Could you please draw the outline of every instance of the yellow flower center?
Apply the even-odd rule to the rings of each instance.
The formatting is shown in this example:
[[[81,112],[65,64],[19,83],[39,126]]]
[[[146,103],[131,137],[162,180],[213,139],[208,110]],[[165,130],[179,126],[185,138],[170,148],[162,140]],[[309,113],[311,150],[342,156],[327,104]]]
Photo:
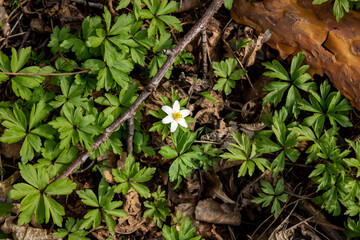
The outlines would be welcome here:
[[[181,116],[180,112],[176,112],[174,113],[173,114],[173,118],[178,121],[178,120],[182,118],[182,114]]]

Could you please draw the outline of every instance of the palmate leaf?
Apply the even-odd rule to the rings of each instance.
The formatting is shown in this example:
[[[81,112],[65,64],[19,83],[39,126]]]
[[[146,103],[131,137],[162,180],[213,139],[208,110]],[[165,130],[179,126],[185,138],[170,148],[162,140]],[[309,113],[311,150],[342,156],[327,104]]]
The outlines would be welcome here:
[[[241,134],[237,132],[233,132],[233,137],[237,144],[229,144],[234,148],[229,148],[226,150],[230,151],[219,156],[226,159],[229,161],[241,160],[244,161],[241,165],[239,172],[238,177],[245,176],[247,172],[251,177],[255,170],[255,164],[261,171],[265,171],[265,168],[270,169],[270,162],[266,159],[258,157],[259,153],[257,153],[255,144],[251,144],[248,136],[244,133]]]
[[[33,159],[34,155],[34,152],[40,152],[41,146],[42,146],[41,137],[49,139],[53,139],[53,135],[54,131],[48,124],[40,125],[43,120],[46,119],[49,113],[48,108],[43,100],[38,103],[33,105],[31,112],[28,114],[25,109],[20,109],[17,104],[14,105],[13,112],[8,109],[0,108],[0,113],[2,121],[2,125],[6,128],[3,135],[0,137],[0,141],[8,143],[14,143],[24,139],[22,146],[20,150],[20,154],[22,162],[25,163]]]
[[[85,221],[81,224],[80,229],[87,229],[91,227],[96,228],[100,225],[103,216],[111,234],[114,235],[115,220],[111,216],[123,217],[127,216],[126,212],[122,209],[118,209],[122,205],[122,201],[112,201],[114,197],[114,189],[110,187],[104,178],[102,178],[99,184],[98,189],[98,196],[90,189],[76,191],[80,197],[82,202],[85,204],[97,208],[89,211],[84,217]]]
[[[20,49],[19,55],[13,47],[11,60],[4,54],[0,50],[0,69],[2,72],[21,73],[29,73],[33,74],[42,73],[50,73],[54,71],[53,67],[46,66],[48,67],[41,68],[36,66],[32,66],[23,68],[29,59],[31,54],[31,47]],[[17,75],[12,77],[11,78],[12,88],[16,96],[20,97],[26,100],[30,100],[32,94],[31,90],[38,86],[45,80],[46,76],[30,75],[27,76],[23,75]],[[0,82],[8,80],[10,77],[3,73],[0,73]]]
[[[176,11],[178,9],[179,5],[177,2],[165,0],[161,1],[157,0],[144,0],[145,5],[146,4],[150,11],[142,10],[142,18],[152,19],[150,25],[148,29],[148,37],[154,36],[158,34],[158,31],[162,36],[165,32],[165,24],[172,28],[176,29],[178,31],[182,31],[182,27],[181,27],[180,22],[176,17],[168,15],[169,14]]]
[[[228,8],[226,9],[231,10],[233,2],[233,0],[225,0],[224,3],[225,8]]]
[[[195,236],[196,230],[196,228],[192,226],[192,223],[189,217],[186,217],[184,221],[180,226],[179,230],[174,226],[169,227],[165,225],[163,227],[163,234],[162,234],[165,238],[167,240],[200,240],[202,236]]]
[[[84,110],[80,107],[75,109],[73,105],[69,104],[65,104],[62,109],[63,109],[62,116],[48,123],[56,129],[57,129],[60,134],[60,149],[68,148],[72,145],[75,145],[80,142],[81,145],[86,147],[87,150],[91,152],[93,143],[93,137],[103,132],[103,129],[99,126],[95,124],[95,120],[96,120],[94,115],[84,115]]]
[[[221,63],[216,62],[212,62],[212,65],[214,69],[215,74],[216,74],[220,77],[217,82],[212,89],[220,91],[224,91],[226,95],[229,95],[235,87],[236,82],[235,81],[239,80],[246,74],[246,70],[243,69],[234,71],[237,64],[236,60],[232,58],[229,58],[224,61],[219,62]]]
[[[309,102],[303,99],[299,103],[299,108],[302,110],[311,112],[315,113],[313,115],[308,117],[303,120],[303,124],[307,126],[314,126],[315,133],[318,138],[322,134],[325,124],[325,120],[328,119],[330,123],[333,127],[337,127],[337,123],[338,124],[343,127],[348,127],[352,126],[348,116],[349,112],[352,108],[347,99],[342,98],[339,91],[335,92],[330,92],[330,84],[326,79],[320,86],[320,94],[314,91],[310,91]]]
[[[60,50],[60,52],[64,52],[68,51],[67,49],[60,46],[61,42],[65,40],[70,38],[72,36],[70,33],[70,29],[69,27],[63,28],[60,29],[57,25],[54,29],[52,34],[50,35],[51,39],[48,45],[51,49],[51,52],[54,54],[58,53]]]
[[[262,89],[269,92],[264,98],[263,105],[270,103],[276,106],[281,102],[286,91],[288,90],[285,103],[286,108],[297,118],[299,111],[297,103],[301,98],[299,90],[300,89],[306,92],[308,92],[312,90],[316,90],[316,84],[313,82],[308,82],[312,77],[306,72],[310,66],[306,65],[302,66],[301,65],[305,57],[303,53],[299,52],[292,60],[290,71],[290,76],[284,67],[276,59],[271,62],[263,63],[263,66],[267,69],[272,71],[263,73],[266,77],[275,78],[282,80],[277,82],[271,82]]]
[[[65,213],[63,207],[48,195],[68,195],[76,188],[76,184],[70,181],[66,178],[53,182],[49,185],[49,176],[44,167],[36,169],[31,165],[20,165],[20,174],[27,183],[14,184],[14,189],[8,193],[8,198],[19,199],[23,198],[21,202],[20,214],[18,224],[21,225],[30,222],[33,215],[35,214],[36,221],[40,224],[44,222],[48,223],[51,217],[56,225],[61,226],[62,224],[62,217]]]
[[[95,69],[89,75],[96,75],[97,80],[96,87],[97,91],[101,90],[104,87],[107,91],[116,86],[114,85],[118,85],[123,88],[126,88],[127,86],[132,84],[132,80],[129,76],[129,74],[133,69],[134,65],[130,60],[117,58],[117,59],[111,61],[111,64],[106,65],[105,62],[95,59],[88,59],[82,66],[86,68],[91,68]],[[118,51],[116,49],[110,52]]]
[[[145,211],[143,216],[149,218],[153,218],[153,220],[157,225],[160,229],[162,227],[163,223],[166,219],[167,216],[170,216],[170,210],[168,207],[168,201],[163,198],[159,198],[154,201],[156,202],[145,201],[144,204],[145,207],[149,209]]]
[[[346,225],[345,224],[346,230],[344,233],[345,233],[347,237],[351,238],[360,236],[360,220],[357,221],[348,217]]]
[[[149,68],[149,77],[151,77],[155,76],[158,71],[162,66],[166,60],[167,59],[167,55],[163,54],[162,51],[166,49],[171,49],[172,47],[172,43],[171,34],[166,32],[165,33],[161,35],[157,45],[154,46],[153,51],[155,55],[152,59],[148,68]],[[168,79],[170,76],[172,71],[172,67],[170,67],[164,77]]]
[[[125,167],[125,171],[120,169],[112,169],[112,173],[115,181],[120,183],[122,183],[115,187],[114,191],[117,193],[123,192],[121,193],[126,194],[132,186],[142,197],[149,198],[150,196],[150,190],[145,186],[137,183],[141,183],[149,181],[152,177],[156,170],[156,168],[149,168],[143,167],[145,168],[140,169],[140,163],[135,161],[135,157],[130,153],[126,160]]]
[[[252,200],[252,202],[259,204],[263,203],[262,204],[262,207],[266,207],[273,203],[271,209],[271,213],[274,213],[274,217],[277,218],[279,215],[281,211],[280,201],[285,203],[288,199],[288,195],[284,193],[283,194],[284,188],[284,180],[280,178],[276,185],[275,190],[273,187],[270,182],[262,180],[260,180],[260,181],[262,188],[263,193],[259,193],[259,197]]]
[[[88,98],[84,97],[83,95],[85,90],[85,86],[76,84],[77,83],[72,83],[72,85],[68,78],[61,78],[60,81],[60,87],[63,95],[56,95],[54,101],[50,102],[50,104],[53,108],[57,108],[67,103],[74,105],[76,107],[82,107],[85,109],[89,108],[88,107]]]
[[[297,145],[299,140],[296,138],[298,137],[297,132],[293,131],[289,132],[286,127],[284,123],[277,117],[275,116],[273,124],[271,127],[277,141],[275,142],[270,139],[271,135],[270,136],[262,135],[257,140],[256,138],[255,144],[259,152],[262,153],[278,152],[276,157],[271,164],[271,168],[274,172],[273,175],[274,177],[278,175],[278,173],[284,170],[286,157],[292,161],[292,162],[296,162],[301,153],[295,148]]]
[[[350,2],[353,2],[350,0],[335,0],[333,8],[333,13],[336,18],[336,19],[339,23],[340,21],[344,15],[345,12],[349,12],[350,6]],[[311,3],[316,4],[321,4],[328,1],[329,0],[315,0]],[[355,0],[354,2],[356,2]]]
[[[75,239],[84,240],[89,240],[89,238],[85,237],[88,233],[88,232],[84,230],[80,230],[80,226],[83,222],[83,220],[81,219],[75,219],[71,217],[68,217],[65,224],[65,229],[63,228],[56,230],[58,231],[54,233],[51,235],[62,238],[63,240],[67,235],[69,240],[77,240]]]
[[[93,54],[95,49],[91,49],[87,46],[86,41],[92,36],[96,37],[96,29],[99,29],[103,27],[102,22],[101,24],[101,19],[98,15],[94,17],[89,17],[85,18],[82,24],[81,34],[78,36],[71,35],[65,38],[63,38],[59,39],[59,43],[56,43],[56,46],[59,46],[59,48],[65,51],[69,51],[70,50],[75,53],[76,56],[78,60],[84,60],[89,59]],[[55,30],[54,28],[54,32],[55,34]]]
[[[2,217],[6,215],[11,211],[14,206],[12,204],[8,204],[6,203],[0,202],[0,217]]]

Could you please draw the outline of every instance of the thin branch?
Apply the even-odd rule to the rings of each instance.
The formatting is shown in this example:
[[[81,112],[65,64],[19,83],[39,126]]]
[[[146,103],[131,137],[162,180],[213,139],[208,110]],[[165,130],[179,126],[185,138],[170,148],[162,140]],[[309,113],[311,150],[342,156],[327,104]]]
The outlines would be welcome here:
[[[74,75],[88,72],[94,70],[92,69],[87,69],[80,71],[76,72],[62,73],[20,73],[4,72],[0,72],[6,75],[19,76],[63,76]]]
[[[85,69],[78,66],[76,66],[69,62],[63,54],[63,53],[59,51],[58,54],[59,52],[59,54],[67,64],[75,69],[82,70],[87,70],[89,69]]]
[[[202,43],[201,41],[202,51],[203,69],[203,79],[206,79],[208,74],[208,60],[207,53],[208,48],[207,41],[207,35],[206,28],[204,28],[201,32],[202,38],[201,36]]]
[[[129,109],[122,115],[110,126],[106,129],[104,134],[97,139],[92,147],[93,151],[95,150],[110,137],[113,132],[124,122],[134,116],[138,108],[142,103],[157,87],[164,76],[168,70],[172,65],[178,55],[182,52],[186,45],[190,43],[195,36],[204,28],[213,16],[221,6],[225,0],[214,0],[209,7],[201,19],[196,24],[174,48],[173,51],[172,49],[173,54],[169,56],[161,68],[154,77],[145,89],[141,93],[137,99]],[[74,162],[59,176],[57,180],[68,176],[77,168],[86,161],[86,159],[90,156],[90,152],[86,152],[82,155]]]
[[[0,37],[0,42],[4,40],[19,36],[26,34],[28,32],[22,32],[12,35],[8,36],[8,38],[5,37],[1,38]]]
[[[127,153],[129,154],[133,152],[133,144],[134,128],[134,117],[131,117],[128,121],[128,128],[127,145]]]
[[[10,31],[10,33],[6,36],[4,41],[0,47],[1,50],[5,45],[7,41],[18,24],[21,19],[22,19],[23,15],[23,13],[21,13],[19,18],[18,18],[16,22]]]

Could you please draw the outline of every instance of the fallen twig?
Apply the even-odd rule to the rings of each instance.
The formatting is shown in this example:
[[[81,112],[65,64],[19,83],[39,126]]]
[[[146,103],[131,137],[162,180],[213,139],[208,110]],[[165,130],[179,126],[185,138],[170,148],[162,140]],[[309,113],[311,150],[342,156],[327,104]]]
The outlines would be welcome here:
[[[22,18],[23,17],[23,13],[21,13],[19,18],[18,18],[16,22],[10,31],[10,33],[6,36],[4,41],[0,47],[1,50],[5,45],[7,41],[18,24]]]
[[[128,154],[132,153],[133,151],[133,144],[134,128],[134,117],[131,117],[128,121],[128,128],[127,145],[127,150]]]
[[[124,122],[134,116],[138,108],[142,103],[157,87],[164,76],[168,70],[172,65],[177,57],[191,40],[206,26],[209,21],[221,6],[225,0],[214,0],[198,23],[196,23],[193,27],[177,45],[173,48],[172,53],[167,59],[161,68],[144,90],[141,93],[137,99],[129,109],[122,115],[110,126],[106,129],[104,134],[103,134],[97,139],[92,147],[93,151],[95,150],[110,137],[113,132]],[[83,164],[90,155],[90,152],[85,152],[58,177],[57,180],[66,177],[82,164]]]
[[[206,79],[208,74],[208,65],[207,52],[208,47],[207,42],[207,37],[206,28],[201,31],[202,36],[201,39],[202,52],[203,68],[203,79]]]

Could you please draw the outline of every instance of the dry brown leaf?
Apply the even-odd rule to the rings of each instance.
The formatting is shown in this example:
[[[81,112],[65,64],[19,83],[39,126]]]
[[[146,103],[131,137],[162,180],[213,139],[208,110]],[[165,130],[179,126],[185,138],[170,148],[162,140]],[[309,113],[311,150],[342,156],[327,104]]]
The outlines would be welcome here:
[[[240,212],[236,211],[225,211],[223,205],[217,202],[212,199],[204,199],[206,200],[199,201],[195,211],[196,220],[201,221],[217,224],[223,224],[235,226],[239,226],[241,223],[241,216]]]
[[[238,125],[236,122],[230,121],[228,125],[225,123],[223,119],[222,118],[219,122],[219,126],[216,126],[217,128],[211,132],[203,135],[199,138],[203,141],[217,142],[221,144],[219,147],[221,149],[225,149],[227,148],[229,143],[234,141],[232,137],[232,132],[235,131],[239,131]]]
[[[0,154],[6,157],[6,158],[13,159],[20,159],[20,150],[22,145],[19,143],[15,143],[11,144],[5,143],[0,142]]]
[[[248,27],[245,27],[245,32],[246,38],[252,40],[252,43],[249,43],[245,48],[244,55],[242,59],[242,64],[246,67],[252,66],[255,63],[256,57],[257,52],[262,49],[263,44],[269,40],[271,36],[271,30],[267,30],[263,33],[260,33],[260,35],[256,37],[253,33],[253,30]]]
[[[223,185],[220,180],[218,176],[214,173],[206,172],[204,172],[203,177],[204,177],[204,181],[202,181],[206,184],[205,187],[205,191],[206,195],[212,197],[212,198],[216,198],[216,197],[222,200],[223,202],[228,203],[232,203],[232,204],[236,203],[236,202],[229,198],[226,194],[223,189]]]
[[[5,180],[0,182],[0,197],[6,197],[7,193],[12,189],[13,189],[13,185],[20,176],[20,171],[18,170],[16,170],[9,178]]]
[[[195,121],[191,124],[192,128],[196,123],[202,124],[200,125],[211,123],[216,123],[218,118],[219,119],[223,119],[220,117],[220,113],[224,108],[224,101],[221,95],[216,93],[215,91],[210,90],[210,95],[216,99],[218,103],[215,103],[206,98],[201,98],[189,107],[190,111],[192,110],[190,109],[194,109],[197,107],[201,107],[201,110],[197,112],[195,116],[194,117]]]
[[[194,171],[191,176],[185,179],[184,184],[181,184],[180,187],[175,190],[174,190],[169,186],[168,198],[170,199],[172,203],[179,204],[185,202],[195,202],[198,200],[201,188],[200,183],[200,178],[198,173],[200,173],[198,171]]]
[[[216,61],[218,61],[218,58],[223,56],[218,56],[219,53],[218,48],[219,44],[218,44],[221,39],[222,35],[222,31],[220,27],[220,22],[214,18],[212,18],[208,24],[207,27],[206,31],[208,40],[208,52],[209,62]],[[201,38],[200,40],[199,38],[199,46],[200,44]],[[201,51],[200,50],[199,55],[201,55]]]
[[[191,220],[193,220],[195,215],[195,203],[189,202],[191,203],[182,203],[178,204],[175,208],[175,212],[180,211],[183,217],[190,217]]]
[[[123,209],[127,212],[128,216],[124,218],[118,218],[117,223],[115,227],[115,232],[122,234],[130,234],[138,231],[140,235],[144,235],[156,226],[151,219],[143,218],[142,216],[141,205],[138,194],[132,187],[124,197],[124,202]]]
[[[321,240],[321,238],[317,235],[316,234],[307,224],[302,224],[300,225],[301,229],[301,232],[303,235],[304,236],[310,237],[311,240]]]
[[[4,7],[0,6],[0,22],[3,23],[2,28],[1,26],[3,33],[4,36],[8,36],[8,35],[10,32],[11,28],[9,23],[8,22],[8,15]]]
[[[104,160],[108,160],[102,164],[111,168],[107,169],[105,169],[104,172],[104,177],[107,182],[113,184],[115,184],[115,182],[112,175],[112,168],[116,168],[118,163],[118,159],[117,155],[112,152],[108,151],[105,151],[104,155],[101,155],[97,157],[97,161],[99,162]],[[126,152],[122,154],[121,157],[124,155],[126,158]]]

